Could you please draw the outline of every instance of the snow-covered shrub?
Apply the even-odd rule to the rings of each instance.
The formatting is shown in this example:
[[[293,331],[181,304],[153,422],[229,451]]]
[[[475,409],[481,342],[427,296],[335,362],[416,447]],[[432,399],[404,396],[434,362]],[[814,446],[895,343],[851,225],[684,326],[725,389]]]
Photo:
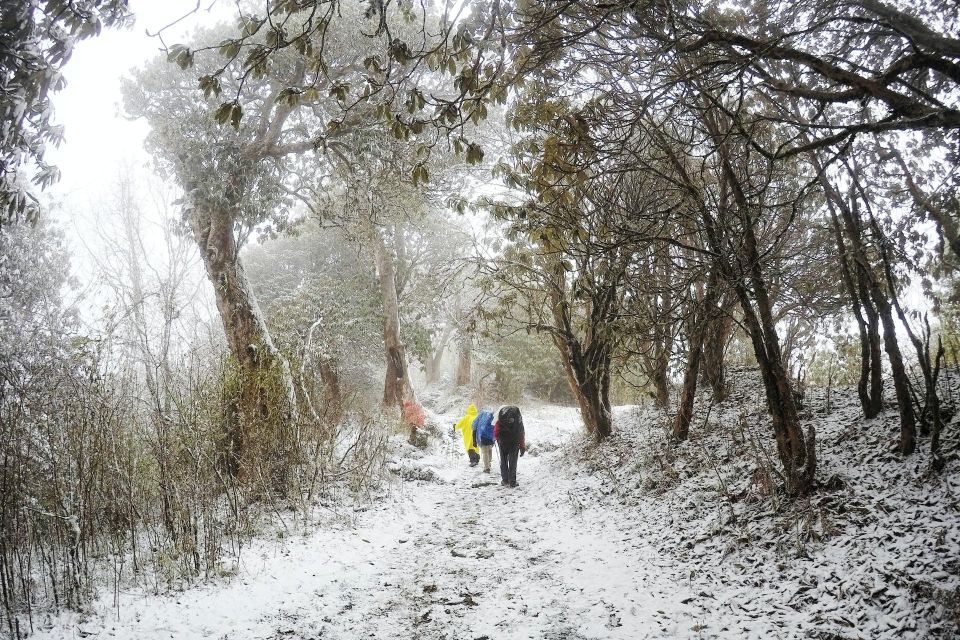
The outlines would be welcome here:
[[[68,298],[69,266],[60,235],[44,227],[12,226],[0,228],[0,588],[0,634],[19,638],[29,633],[39,613],[58,607],[82,608],[98,586],[137,583],[157,591],[229,573],[245,540],[282,512],[306,522],[314,498],[341,499],[337,487],[365,495],[380,480],[386,444],[394,429],[381,418],[358,415],[345,397],[346,420],[327,412],[328,406],[319,402],[307,411],[308,384],[297,388],[299,417],[293,420],[273,410],[255,424],[241,425],[246,438],[240,451],[231,440],[238,414],[237,403],[252,400],[265,407],[282,406],[276,399],[288,389],[269,371],[256,387],[256,398],[245,397],[221,343],[190,341],[177,345],[175,357],[144,365],[123,324],[133,316],[121,303],[113,330],[91,337]],[[253,459],[245,474],[230,474],[231,455],[245,455]]]

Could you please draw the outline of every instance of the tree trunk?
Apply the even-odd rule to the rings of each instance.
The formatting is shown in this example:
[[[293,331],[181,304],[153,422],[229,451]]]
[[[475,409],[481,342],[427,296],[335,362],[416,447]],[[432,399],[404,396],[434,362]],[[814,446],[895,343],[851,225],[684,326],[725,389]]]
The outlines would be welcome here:
[[[765,281],[761,272],[760,259],[752,222],[749,218],[743,229],[745,261],[749,266],[749,279],[756,306],[756,312],[749,299],[746,286],[741,280],[737,286],[747,326],[764,382],[768,405],[772,418],[780,458],[786,472],[788,492],[795,495],[807,493],[812,485],[815,466],[815,452],[807,450],[797,414],[793,392],[787,372],[783,365],[781,349]]]
[[[342,394],[340,382],[340,377],[336,367],[330,360],[324,358],[319,361],[318,369],[319,369],[321,380],[324,386],[324,400],[327,406],[331,407],[337,414],[342,403]]]
[[[594,347],[581,354],[580,344],[574,339],[563,340],[553,339],[560,350],[570,389],[577,401],[581,411],[581,415],[588,432],[598,440],[608,437],[612,432],[612,414],[609,397],[610,375],[610,356],[601,349]]]
[[[436,358],[436,352],[429,356],[424,364],[425,381],[427,385],[434,385],[439,377],[439,358]]]
[[[879,332],[879,316],[870,296],[866,275],[862,265],[867,259],[859,242],[855,242],[850,252],[846,246],[842,228],[835,209],[844,210],[848,206],[826,177],[818,160],[814,154],[814,162],[820,174],[820,181],[825,191],[839,257],[842,276],[858,326],[861,346],[861,368],[857,389],[864,416],[869,419],[878,415],[882,410],[882,396],[883,386],[880,337]],[[844,219],[853,220],[848,211],[844,213]],[[850,267],[851,262],[857,275],[855,279]]]
[[[608,396],[609,384],[609,376],[602,376],[600,382],[587,381],[577,386],[583,399],[582,404],[587,410],[583,417],[585,421],[592,425],[592,431],[597,440],[602,440],[612,434],[612,415]]]
[[[564,302],[561,292],[564,285],[562,281],[549,293],[556,331],[551,336],[559,351],[571,392],[577,400],[586,429],[598,442],[612,434],[612,415],[609,397],[611,358],[609,334],[599,321],[589,324],[586,339],[587,347],[574,335],[569,305]],[[612,299],[614,289],[610,288],[608,299]],[[597,310],[598,306],[591,306],[592,310]]]
[[[733,328],[733,319],[731,305],[725,302],[713,317],[708,319],[704,335],[701,365],[702,381],[711,388],[714,402],[720,403],[726,399],[728,392],[725,374],[725,350]]]
[[[867,330],[867,340],[869,352],[870,371],[869,375],[868,404],[865,410],[865,418],[872,418],[880,414],[883,408],[883,378],[881,352],[881,338],[879,328],[879,317],[874,305],[864,305],[868,317]]]
[[[930,435],[930,421],[934,421],[934,431],[939,433],[940,409],[940,402],[937,390],[937,381],[943,352],[942,341],[938,340],[938,346],[935,358],[931,359],[931,346],[930,341],[931,333],[927,315],[924,316],[922,333],[923,339],[917,335],[909,323],[906,314],[894,295],[893,304],[901,323],[914,347],[919,367],[923,375],[924,383],[924,400],[918,418],[920,435],[925,437]],[[889,290],[896,291],[896,286],[889,257],[884,250],[882,254],[885,272]],[[936,446],[932,446],[931,450],[936,452]],[[901,433],[901,444],[905,441]],[[915,448],[915,435],[912,439]]]
[[[736,264],[746,265],[746,273],[737,273],[730,262],[721,259],[721,263],[740,303],[745,323],[763,379],[769,412],[771,416],[779,457],[784,468],[787,492],[793,495],[804,495],[811,489],[816,471],[815,438],[812,426],[805,441],[798,417],[789,377],[783,364],[782,353],[766,282],[763,276],[759,251],[750,204],[731,164],[728,147],[713,122],[707,122],[717,146],[721,163],[721,178],[733,197],[741,222],[738,232],[741,236],[740,252]],[[707,216],[708,235],[713,249],[719,256],[724,256],[723,245],[711,216]]]
[[[672,264],[669,251],[669,245],[661,242],[656,251],[654,266],[654,276],[664,287],[664,291],[658,296],[659,316],[656,321],[654,332],[654,340],[655,350],[653,366],[654,370],[652,378],[655,391],[655,406],[664,410],[669,404],[670,400],[669,377],[668,370],[672,344],[671,319],[673,302],[670,284],[672,277]]]
[[[682,390],[673,426],[673,438],[682,441],[688,438],[690,425],[692,418],[698,377],[703,349],[703,332],[698,330],[689,337],[687,364],[685,368]]]
[[[289,366],[276,350],[239,257],[239,250],[233,230],[233,215],[224,209],[206,210],[195,207],[190,220],[194,238],[198,245],[208,278],[213,285],[217,307],[226,336],[228,347],[239,368],[239,388],[231,410],[224,452],[227,469],[234,475],[243,475],[255,461],[248,458],[256,453],[248,450],[252,444],[262,446],[271,457],[282,454],[287,428],[296,418],[296,403]],[[263,442],[251,443],[250,436],[254,429],[263,432]],[[284,387],[277,398],[276,380]],[[271,466],[273,470],[282,473],[282,468]],[[282,482],[282,478],[274,477],[273,481]]]
[[[426,380],[427,384],[434,384],[438,379],[443,356],[452,332],[452,326],[448,324],[444,326],[443,331],[436,346],[433,348],[433,352],[428,356],[424,364]]]
[[[880,354],[879,317],[869,297],[863,298],[860,293],[866,293],[861,276],[859,286],[855,283],[849,267],[847,251],[843,238],[839,222],[828,198],[839,256],[841,271],[855,317],[858,325],[861,349],[861,365],[857,388],[864,416],[869,419],[879,414],[882,409],[882,382]]]
[[[688,338],[688,355],[681,394],[673,426],[673,437],[680,441],[688,439],[692,418],[698,379],[704,349],[705,339],[710,327],[711,321],[718,319],[718,310],[715,305],[718,298],[719,278],[715,267],[711,272],[706,285],[706,293],[703,300],[694,300]]]
[[[582,377],[588,381],[581,386],[595,426],[596,437],[601,440],[609,436],[612,432],[612,411],[609,397],[611,360],[609,348],[595,343],[587,351],[585,360],[587,365]]]
[[[896,335],[896,330],[891,302],[872,269],[862,239],[862,232],[858,211],[847,204],[831,186],[829,191],[843,218],[846,234],[854,253],[858,279],[862,292],[861,299],[872,301],[872,307],[863,307],[871,322],[875,322],[873,314],[879,315],[879,321],[883,328],[883,346],[890,363],[901,426],[899,449],[903,455],[910,455],[915,450],[916,424],[909,381]],[[873,376],[874,384],[878,385],[879,371]],[[879,392],[873,397],[878,404]],[[871,329],[871,339],[877,330]],[[871,366],[879,368],[878,364],[874,361]]]
[[[319,371],[322,388],[323,411],[318,412],[312,398],[312,385],[307,384],[308,379],[314,379],[307,372],[312,354],[312,346],[314,333],[321,325],[322,320],[317,319],[309,328],[303,345],[298,382],[299,382],[304,402],[312,417],[318,424],[326,421],[337,423],[341,419],[343,412],[342,396],[337,361],[324,355],[318,358],[317,370]]]
[[[455,386],[460,387],[470,384],[471,379],[472,357],[472,339],[470,335],[465,333],[461,333],[457,345],[457,366],[455,380]]]
[[[909,382],[896,335],[896,330],[892,308],[888,301],[883,304],[879,305],[884,337],[884,348],[887,354],[891,369],[901,422],[899,449],[903,455],[909,455],[915,451],[916,427]]]
[[[791,495],[803,495],[811,489],[816,472],[815,433],[811,425],[805,440],[800,427],[789,378],[784,368],[766,283],[763,277],[750,203],[742,189],[732,165],[726,137],[712,113],[708,112],[702,120],[713,140],[719,159],[717,208],[716,215],[706,205],[696,181],[690,178],[684,163],[673,154],[671,144],[665,140],[661,143],[687,187],[694,202],[698,202],[707,241],[717,260],[717,266],[734,293],[743,313],[745,323],[761,373],[779,456],[785,472],[786,488]],[[742,224],[737,228],[732,224],[729,208],[730,193]],[[733,243],[726,241],[731,234],[738,234],[738,254],[730,255]],[[741,265],[746,266],[746,272],[741,272]]]
[[[784,468],[788,492],[792,495],[806,494],[812,484],[815,459],[815,453],[808,450],[801,431],[789,378],[783,366],[777,348],[778,341],[769,312],[754,308],[744,285],[736,285],[737,292],[747,329],[762,376],[768,408],[772,421],[779,457]],[[757,307],[762,307],[763,302],[757,301]]]
[[[916,417],[913,409],[911,388],[896,334],[896,327],[893,316],[897,294],[892,281],[887,282],[889,287],[885,290],[875,272],[871,269],[861,242],[861,221],[857,205],[859,201],[854,193],[855,188],[872,219],[871,203],[857,180],[857,167],[847,165],[852,179],[851,192],[851,206],[841,210],[848,219],[848,227],[851,232],[851,239],[864,259],[858,262],[860,273],[867,278],[871,297],[879,313],[884,335],[884,347],[890,363],[901,426],[899,449],[902,455],[910,455],[916,449]],[[874,228],[881,240],[880,251],[883,255],[882,238],[879,228]]]
[[[400,336],[399,304],[396,286],[396,278],[394,261],[382,238],[377,231],[373,230],[373,240],[375,244],[377,273],[383,308],[384,343],[386,368],[382,405],[399,407],[404,399],[416,400],[409,380],[405,349]]]
[[[561,362],[563,366],[566,378],[571,394],[576,400],[580,409],[581,414],[584,418],[584,423],[588,433],[592,435],[596,435],[596,424],[586,419],[586,417],[590,412],[589,406],[585,401],[584,395],[580,392],[577,377],[571,365],[569,354],[565,344],[560,340],[555,337],[554,341],[561,355]]]
[[[866,319],[866,346],[869,353],[868,359],[869,367],[867,394],[867,405],[864,411],[865,417],[871,418],[880,414],[883,409],[883,388],[884,384],[882,366],[882,339],[880,333],[880,315],[871,295],[866,271],[860,263],[856,266],[858,298],[861,302]],[[867,261],[864,255],[863,262]]]
[[[222,321],[230,351],[244,369],[253,370],[279,357],[258,307],[254,293],[244,273],[232,229],[232,217],[222,212],[216,212],[208,216],[194,220],[194,235],[198,243],[209,280],[214,284],[216,304]]]
[[[653,364],[654,368],[652,379],[654,387],[654,404],[657,408],[664,409],[669,405],[670,396],[669,387],[669,377],[668,373],[669,357],[667,351],[660,342],[663,336],[657,336],[657,340],[656,351]]]

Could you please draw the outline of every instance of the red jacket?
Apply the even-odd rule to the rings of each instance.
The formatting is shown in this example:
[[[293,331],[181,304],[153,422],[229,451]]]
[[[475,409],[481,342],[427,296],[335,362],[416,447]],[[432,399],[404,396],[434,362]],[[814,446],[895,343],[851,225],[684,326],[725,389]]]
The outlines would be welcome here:
[[[423,409],[417,404],[408,400],[403,402],[403,420],[407,425],[419,427],[423,427],[425,422],[425,415]]]

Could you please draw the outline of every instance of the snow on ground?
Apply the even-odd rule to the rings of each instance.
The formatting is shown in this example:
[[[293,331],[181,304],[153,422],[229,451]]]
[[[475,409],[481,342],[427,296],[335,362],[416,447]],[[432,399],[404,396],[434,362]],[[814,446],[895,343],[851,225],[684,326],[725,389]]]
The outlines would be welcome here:
[[[776,455],[760,384],[753,372],[740,371],[733,397],[712,409],[706,425],[706,401],[701,404],[688,443],[671,444],[665,433],[666,416],[652,409],[620,408],[615,435],[601,446],[585,445],[575,437],[566,450],[580,462],[570,467],[578,478],[576,499],[595,503],[598,513],[609,512],[671,560],[672,575],[696,595],[685,604],[702,620],[702,635],[708,638],[816,638],[825,640],[891,638],[960,638],[960,463],[956,421],[944,432],[942,471],[932,471],[928,437],[920,439],[918,452],[905,460],[893,451],[899,427],[895,408],[871,421],[864,421],[853,389],[834,390],[829,413],[822,390],[808,391],[805,403],[806,420],[817,428],[820,487],[809,499],[790,501],[778,492]]]
[[[647,409],[618,409],[616,436],[599,447],[583,437],[576,409],[525,404],[529,453],[519,461],[519,489],[500,487],[496,469],[489,475],[468,466],[459,438],[450,432],[461,406],[452,402],[434,404],[440,412],[427,411],[434,435],[427,450],[415,450],[398,437],[389,467],[396,474],[385,499],[356,514],[352,527],[321,529],[309,536],[261,540],[247,551],[236,575],[164,597],[122,592],[117,607],[108,593],[85,614],[63,614],[34,637],[44,639],[107,638],[143,640],[209,638],[220,640],[406,638],[466,640],[526,638],[564,639],[717,638],[953,638],[960,555],[956,455],[938,477],[926,477],[923,453],[906,463],[889,453],[890,417],[862,425],[849,398],[818,424],[823,487],[811,501],[795,505],[762,490],[766,481],[757,444],[769,439],[754,386],[746,385],[731,401],[711,410],[711,426],[696,422],[690,443],[671,447],[663,437],[663,416]]]
[[[264,542],[247,551],[241,570],[231,579],[164,596],[122,594],[117,608],[108,596],[87,615],[65,614],[51,627],[36,634],[36,639],[107,638],[146,640],[204,638],[227,639],[308,638],[619,638],[696,637],[696,621],[686,616],[677,596],[686,592],[661,578],[662,563],[653,548],[629,531],[570,500],[574,479],[557,475],[554,458],[531,454],[579,428],[576,410],[534,406],[525,415],[531,453],[520,460],[517,490],[499,486],[499,476],[466,466],[466,457],[447,440],[419,458],[411,447],[404,455],[435,471],[430,481],[412,480],[397,485],[390,498],[359,515],[355,529],[325,530],[304,538]]]

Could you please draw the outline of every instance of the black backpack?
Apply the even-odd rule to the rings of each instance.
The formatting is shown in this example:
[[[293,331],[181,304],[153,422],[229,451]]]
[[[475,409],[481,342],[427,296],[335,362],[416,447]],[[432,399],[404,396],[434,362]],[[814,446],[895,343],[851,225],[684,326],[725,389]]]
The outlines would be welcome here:
[[[504,406],[499,413],[499,431],[500,439],[507,442],[516,442],[519,438],[523,428],[523,424],[521,414],[519,408],[515,406]]]

